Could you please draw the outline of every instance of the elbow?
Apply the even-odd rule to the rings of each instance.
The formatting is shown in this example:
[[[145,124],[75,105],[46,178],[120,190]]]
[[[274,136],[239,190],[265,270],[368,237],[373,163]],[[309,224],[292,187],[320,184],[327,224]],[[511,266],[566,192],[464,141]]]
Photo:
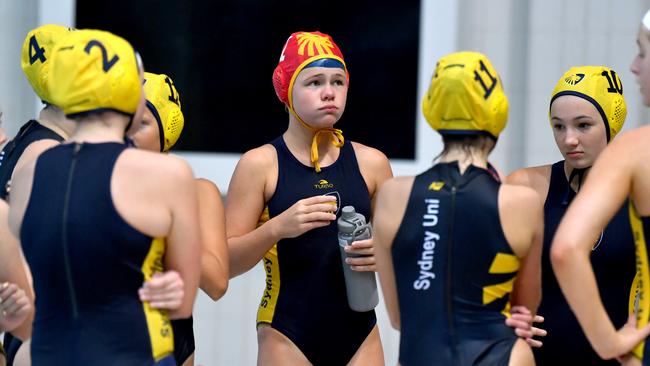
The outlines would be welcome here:
[[[613,347],[607,347],[607,349],[595,349],[595,350],[599,357],[603,359],[604,360],[611,360],[621,355],[617,354],[616,353]]]
[[[391,319],[391,324],[392,328],[398,331],[402,330],[401,329],[401,325],[399,320],[396,321],[392,320]]]
[[[389,316],[391,327],[398,331],[402,330],[401,329],[401,323],[399,315],[395,316],[396,315],[390,316],[390,313]]]
[[[203,291],[214,301],[218,300],[227,292],[229,282],[227,276],[223,276],[223,277],[207,286],[202,287]]]
[[[552,266],[555,271],[565,269],[571,261],[571,259],[575,253],[571,246],[563,242],[557,240],[552,243],[550,254],[550,258]]]

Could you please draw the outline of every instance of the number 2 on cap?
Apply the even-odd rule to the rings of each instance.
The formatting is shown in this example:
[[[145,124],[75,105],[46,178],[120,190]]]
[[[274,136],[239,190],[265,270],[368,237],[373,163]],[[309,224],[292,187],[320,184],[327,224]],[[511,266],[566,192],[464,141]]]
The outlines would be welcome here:
[[[84,51],[88,54],[90,54],[90,50],[94,47],[99,47],[102,53],[102,57],[103,71],[108,72],[114,65],[119,59],[119,55],[114,55],[109,61],[108,58],[107,51],[104,45],[100,42],[96,40],[92,40],[85,46]]]

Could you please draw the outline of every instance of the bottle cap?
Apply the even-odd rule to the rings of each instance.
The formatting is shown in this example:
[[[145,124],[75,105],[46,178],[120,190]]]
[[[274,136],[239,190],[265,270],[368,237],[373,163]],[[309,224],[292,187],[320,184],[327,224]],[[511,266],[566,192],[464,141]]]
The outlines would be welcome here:
[[[341,209],[342,213],[341,217],[345,219],[349,219],[354,218],[356,214],[355,210],[353,206],[346,206]]]

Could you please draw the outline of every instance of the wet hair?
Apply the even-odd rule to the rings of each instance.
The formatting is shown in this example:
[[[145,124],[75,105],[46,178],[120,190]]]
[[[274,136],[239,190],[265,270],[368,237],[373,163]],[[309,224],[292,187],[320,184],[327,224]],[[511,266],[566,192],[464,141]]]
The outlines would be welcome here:
[[[444,155],[450,152],[451,150],[460,149],[465,152],[468,157],[472,156],[472,151],[485,151],[489,153],[493,150],[496,145],[494,138],[480,134],[471,134],[467,135],[442,135],[442,138],[444,147],[440,154],[435,157],[434,161],[439,160]]]

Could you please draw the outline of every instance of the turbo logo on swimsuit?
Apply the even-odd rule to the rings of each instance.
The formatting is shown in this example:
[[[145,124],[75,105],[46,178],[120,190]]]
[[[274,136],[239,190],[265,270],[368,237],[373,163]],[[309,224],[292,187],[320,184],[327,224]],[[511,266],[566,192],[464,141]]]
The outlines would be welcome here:
[[[419,276],[413,283],[413,288],[416,290],[428,290],[431,284],[430,281],[436,278],[433,268],[434,250],[435,252],[436,241],[440,240],[440,235],[425,228],[424,233],[423,248],[420,260],[416,261],[419,267]],[[422,226],[426,228],[430,228],[438,225],[439,199],[425,199],[424,202],[426,206],[426,212],[423,216]]]
[[[334,186],[333,184],[324,179],[322,179],[316,184],[314,184],[314,188],[321,189],[333,188]]]

